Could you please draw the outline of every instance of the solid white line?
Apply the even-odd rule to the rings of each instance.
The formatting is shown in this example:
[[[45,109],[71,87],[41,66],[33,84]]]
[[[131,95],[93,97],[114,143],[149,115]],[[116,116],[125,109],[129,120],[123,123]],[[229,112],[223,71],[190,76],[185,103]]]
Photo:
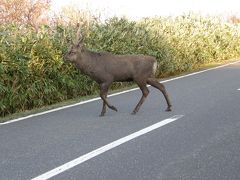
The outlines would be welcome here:
[[[95,101],[100,99],[100,97],[96,98],[95,98],[88,100],[73,104],[65,106],[64,106],[57,108],[42,112],[34,114],[33,114],[23,117],[15,119],[2,123],[0,123],[0,126],[6,124],[8,124],[19,121],[30,118],[42,115],[53,112],[68,108],[76,106],[87,103]]]
[[[192,73],[177,77],[169,79],[169,80],[162,81],[160,82],[165,83],[171,81],[176,80],[187,77],[195,75],[209,71],[225,67],[231,65],[235,64],[240,63],[240,61],[236,61],[234,62],[222,65],[215,67],[200,71]]]
[[[90,152],[77,158],[58,167],[45,173],[34,178],[31,180],[45,180],[57,175],[78,165],[99,155],[120,145],[136,138],[147,133],[163,126],[170,123],[175,121],[183,117],[183,115],[176,115],[172,117],[159,122],[143,129],[129,135],[117,140],[110,143],[97,149]]]
[[[240,90],[240,88],[238,89],[236,90]]]
[[[24,120],[29,118],[38,116],[53,112],[68,108],[76,106],[83,104],[84,104],[95,101],[100,100],[100,97],[96,98],[95,98],[88,100],[73,104],[65,106],[64,106],[50,110],[34,114],[33,114],[23,117],[15,119],[2,123],[0,123],[0,127],[2,125],[8,124],[19,121]],[[234,62],[223,65],[208,69],[196,72],[181,76],[173,78],[166,80],[160,82],[163,83],[164,83],[180,79],[191,76],[195,75],[209,71],[225,67],[231,65],[239,63],[240,61],[235,61],[237,62]],[[108,97],[116,96],[122,94],[137,90],[140,88],[134,88],[132,89],[123,91],[109,95]]]

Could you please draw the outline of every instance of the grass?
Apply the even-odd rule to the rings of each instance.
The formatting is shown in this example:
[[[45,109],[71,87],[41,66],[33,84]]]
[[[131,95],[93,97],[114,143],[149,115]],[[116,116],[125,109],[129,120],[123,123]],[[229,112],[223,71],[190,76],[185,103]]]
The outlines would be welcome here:
[[[99,52],[107,51],[116,54],[140,54],[154,56],[158,60],[159,66],[156,76],[159,78],[163,78],[197,69],[200,65],[212,62],[219,62],[223,60],[240,57],[240,25],[227,23],[216,17],[202,17],[199,15],[190,14],[174,17],[169,17],[147,18],[136,21],[132,21],[125,18],[120,18],[114,17],[107,20],[103,24],[98,21],[89,23],[81,28],[85,46],[89,49]],[[58,24],[53,24],[50,26],[43,25],[36,31],[28,26],[20,26],[16,24],[6,24],[0,25],[0,32],[3,32],[0,37],[0,118],[11,114],[54,104],[70,99],[96,94],[99,91],[97,85],[90,79],[80,74],[77,68],[69,64],[63,62],[63,57],[70,45],[67,39],[75,39],[76,29],[76,25]],[[112,85],[112,89],[118,89],[125,86],[125,82]]]
[[[0,123],[6,122],[8,121],[22,117],[28,116],[29,115],[34,114],[61,107],[77,103],[94,98],[99,97],[99,95],[97,94],[93,94],[93,95],[81,97],[65,101],[48,106],[45,106],[41,108],[37,108],[30,110],[22,112],[12,114],[5,117],[1,117],[0,119]],[[163,77],[161,80],[169,79],[180,76],[203,70],[204,70],[222,65],[238,61],[238,59],[230,59],[232,60],[228,60],[217,63],[212,63],[203,65],[200,67],[194,70],[181,73],[166,77]],[[135,85],[129,85],[129,86],[115,90],[110,91],[109,94],[111,94],[138,87]]]

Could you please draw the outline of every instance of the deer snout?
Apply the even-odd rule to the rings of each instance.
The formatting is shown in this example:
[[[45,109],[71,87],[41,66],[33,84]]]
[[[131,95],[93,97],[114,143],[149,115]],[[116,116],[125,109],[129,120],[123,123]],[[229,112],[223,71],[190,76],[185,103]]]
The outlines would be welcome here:
[[[63,56],[63,59],[66,63],[69,59],[68,54],[66,54]]]

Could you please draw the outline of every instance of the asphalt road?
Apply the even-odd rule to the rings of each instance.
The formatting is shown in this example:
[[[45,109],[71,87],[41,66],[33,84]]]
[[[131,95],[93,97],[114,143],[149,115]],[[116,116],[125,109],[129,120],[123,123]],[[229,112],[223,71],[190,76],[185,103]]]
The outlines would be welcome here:
[[[58,167],[90,152],[152,125],[163,121],[176,115],[183,115],[183,117],[124,143],[64,171],[52,177],[52,179],[67,180],[71,179],[76,180],[138,180],[142,179],[151,180],[155,179],[164,180],[240,180],[240,174],[240,62],[228,66],[170,81],[164,83],[169,93],[173,103],[173,112],[165,112],[166,104],[161,93],[151,87],[149,96],[137,115],[130,115],[141,94],[139,90],[134,91],[111,97],[109,101],[118,108],[119,112],[108,111],[105,117],[98,117],[101,110],[102,102],[98,100],[19,121],[0,125],[0,180],[22,180],[35,178]]]

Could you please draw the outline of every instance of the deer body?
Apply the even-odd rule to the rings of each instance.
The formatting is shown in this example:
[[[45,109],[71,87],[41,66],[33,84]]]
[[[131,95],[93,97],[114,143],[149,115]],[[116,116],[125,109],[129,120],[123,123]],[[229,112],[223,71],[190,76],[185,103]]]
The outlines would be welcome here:
[[[109,80],[113,82],[117,82],[132,81],[139,77],[143,78],[143,76],[149,77],[153,77],[156,70],[156,59],[150,56],[136,55],[114,55],[110,53],[98,53],[85,49],[81,52],[84,52],[84,54],[79,54],[76,62],[75,60],[75,65],[79,68],[82,73],[87,75],[98,83],[102,83]]]
[[[140,100],[131,114],[136,114],[139,110],[146,98],[149,93],[149,91],[146,85],[149,84],[158,89],[162,92],[166,100],[168,106],[166,111],[171,111],[171,104],[167,93],[164,85],[160,83],[155,79],[154,75],[156,71],[157,66],[157,62],[155,58],[151,56],[139,55],[116,55],[109,53],[99,53],[91,51],[82,46],[80,42],[76,45],[72,46],[70,51],[66,54],[64,59],[71,62],[75,64],[78,69],[84,74],[87,75],[98,83],[100,87],[100,96],[103,101],[102,113],[99,115],[104,116],[106,112],[106,106],[113,110],[117,111],[118,110],[107,101],[107,93],[110,86],[113,82],[117,82],[132,81],[136,82],[140,88],[142,92],[142,96]]]

